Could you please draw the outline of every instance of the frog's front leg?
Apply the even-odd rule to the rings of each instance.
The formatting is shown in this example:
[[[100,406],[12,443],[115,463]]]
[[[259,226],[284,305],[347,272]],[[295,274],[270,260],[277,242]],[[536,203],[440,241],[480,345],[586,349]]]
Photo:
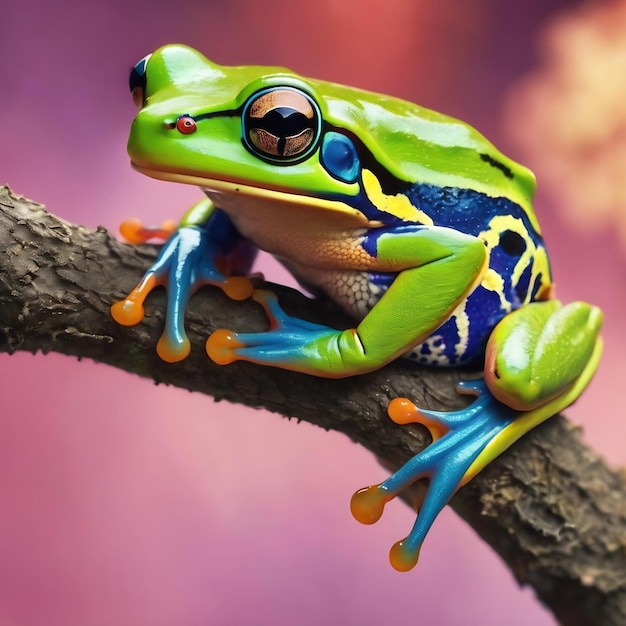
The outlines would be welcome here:
[[[157,352],[165,361],[176,362],[186,357],[191,349],[184,327],[184,318],[186,306],[191,295],[202,286],[209,284],[218,286],[230,297],[236,300],[246,299],[252,294],[253,288],[249,279],[244,276],[231,276],[232,273],[247,273],[255,255],[248,241],[241,236],[224,213],[216,209],[210,200],[204,199],[187,212],[176,229],[167,225],[157,229],[146,229],[136,222],[127,222],[122,232],[135,244],[156,237],[164,238],[171,232],[156,261],[149,269],[140,282],[125,299],[113,305],[111,311],[114,318],[120,324],[130,326],[140,322],[144,315],[144,302],[148,294],[157,286],[165,286],[168,292],[165,328],[157,346]]]
[[[360,490],[353,497],[351,506],[354,517],[364,523],[374,523],[379,519],[387,502],[420,478],[428,478],[430,482],[424,497],[418,508],[418,517],[410,534],[391,548],[390,559],[396,569],[406,571],[416,564],[422,543],[434,519],[456,490],[470,479],[526,432],[572,403],[588,384],[598,365],[602,344],[599,334],[602,318],[600,310],[584,303],[575,303],[565,306],[554,300],[526,305],[503,319],[492,333],[488,344],[484,381],[463,384],[462,391],[479,394],[477,400],[464,410],[448,412],[422,411],[407,399],[396,399],[389,407],[390,417],[399,424],[420,423],[428,428],[434,442],[382,483]]]
[[[397,272],[397,276],[386,292],[356,328],[341,331],[292,318],[283,312],[274,299],[258,295],[270,318],[271,326],[268,332],[240,334],[225,330],[217,331],[207,340],[207,352],[214,361],[224,364],[237,360],[244,360],[325,377],[343,377],[374,370],[391,361],[422,341],[449,316],[456,306],[474,287],[481,277],[486,265],[485,245],[478,239],[448,228],[417,226],[412,225],[394,229],[381,229],[368,234],[372,269],[378,271]]]

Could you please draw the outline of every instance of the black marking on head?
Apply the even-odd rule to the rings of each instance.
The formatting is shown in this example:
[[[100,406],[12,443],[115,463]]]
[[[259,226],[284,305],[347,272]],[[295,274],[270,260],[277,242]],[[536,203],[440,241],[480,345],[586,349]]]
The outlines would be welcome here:
[[[481,159],[490,165],[500,170],[507,178],[512,179],[515,177],[511,169],[507,166],[499,161],[498,161],[488,154],[483,153],[479,155]]]

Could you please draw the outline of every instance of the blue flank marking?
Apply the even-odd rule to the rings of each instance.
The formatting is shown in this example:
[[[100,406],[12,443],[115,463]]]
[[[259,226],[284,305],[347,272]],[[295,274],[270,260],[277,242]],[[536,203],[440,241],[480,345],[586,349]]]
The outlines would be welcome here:
[[[471,235],[476,235],[488,228],[488,224],[493,217],[499,215],[509,215],[522,220],[526,229],[531,235],[536,245],[543,245],[542,239],[536,234],[525,212],[520,206],[505,198],[492,198],[485,194],[468,189],[448,188],[443,188],[432,185],[425,185],[415,184],[406,193],[412,204],[417,207],[431,217],[436,225],[451,227]]]
[[[428,215],[437,226],[448,227],[476,236],[489,229],[489,224],[492,218],[499,215],[509,215],[522,221],[536,247],[543,247],[543,240],[534,230],[524,210],[517,204],[503,197],[493,198],[474,190],[443,187],[425,184],[415,184],[404,192],[412,204]],[[508,311],[502,308],[499,294],[479,286],[467,299],[465,308],[469,321],[466,351],[460,356],[456,354],[456,346],[460,340],[456,319],[449,319],[432,334],[441,338],[445,346],[440,356],[450,365],[464,364],[482,358],[486,341],[493,328]],[[512,272],[520,257],[508,255],[499,245],[491,250],[490,267],[502,277],[504,298],[514,310],[525,301],[529,288],[534,298],[540,285],[540,277],[530,286],[531,267],[527,265],[517,285],[512,282]],[[386,228],[369,230],[363,242],[364,249],[376,258],[378,237],[391,231],[398,234],[414,231],[428,227],[417,224],[408,224],[404,221],[381,211],[371,203],[365,194],[361,193],[355,200],[355,206],[371,219],[384,221]],[[386,290],[396,276],[392,274],[373,274],[369,275],[372,283]],[[422,345],[415,348],[414,357],[418,362],[433,363],[432,350]]]
[[[531,265],[527,265],[522,274],[516,286],[515,285],[515,290],[520,301],[523,301],[527,293],[528,293],[532,267]],[[542,277],[539,275],[539,279]],[[536,295],[536,293],[532,295]]]
[[[532,290],[532,294],[531,298],[534,300],[538,292],[541,285],[542,274],[540,272],[536,277]]]
[[[415,185],[406,193],[411,202],[432,218],[435,224],[458,229],[475,236],[488,229],[492,218],[499,215],[508,215],[521,219],[536,247],[543,247],[543,240],[534,230],[524,210],[517,204],[505,198],[493,198],[473,190],[452,188],[441,188],[431,185]],[[502,307],[499,294],[479,286],[467,299],[465,309],[469,322],[466,352],[459,358],[455,351],[458,335],[456,320],[450,319],[432,334],[442,336],[445,344],[444,353],[450,365],[466,363],[483,357],[485,345],[493,328],[507,312]],[[499,245],[491,250],[490,267],[502,277],[504,297],[514,310],[526,299],[532,267],[527,266],[518,284],[513,285],[512,272],[519,259],[505,252]],[[538,281],[534,286],[534,296],[538,288]]]

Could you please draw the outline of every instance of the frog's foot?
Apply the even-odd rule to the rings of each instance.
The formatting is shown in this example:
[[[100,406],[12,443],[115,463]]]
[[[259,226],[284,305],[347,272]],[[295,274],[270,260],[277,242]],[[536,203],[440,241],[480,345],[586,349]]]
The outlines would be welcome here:
[[[191,345],[184,329],[184,312],[190,296],[202,286],[209,284],[219,286],[231,299],[240,300],[248,298],[253,292],[252,282],[247,277],[227,277],[218,270],[219,258],[215,252],[215,245],[206,229],[194,226],[179,228],[163,247],[157,260],[148,271],[140,282],[125,299],[114,304],[111,309],[112,315],[119,324],[130,326],[138,323],[144,318],[144,302],[149,293],[157,286],[167,286],[167,309],[165,329],[157,345],[157,352],[162,359],[169,362],[182,361],[189,353]]]
[[[206,343],[207,354],[213,361],[221,365],[226,365],[238,360],[242,360],[320,375],[318,370],[307,371],[306,364],[309,352],[316,350],[316,340],[324,340],[330,336],[340,334],[337,330],[288,315],[280,306],[276,295],[271,291],[256,289],[251,297],[263,307],[269,320],[269,331],[254,333],[238,333],[225,329],[219,329],[211,334]]]
[[[514,421],[518,413],[496,401],[482,381],[462,383],[461,392],[479,394],[476,400],[465,409],[449,412],[428,411],[420,409],[407,399],[399,398],[391,402],[388,411],[391,418],[399,424],[420,423],[430,431],[434,442],[414,457],[382,483],[361,489],[354,494],[351,503],[352,514],[360,523],[371,524],[377,521],[382,515],[385,504],[420,479],[429,478],[428,488],[422,492],[421,502],[417,503],[418,516],[413,528],[407,537],[394,545],[390,552],[390,560],[393,567],[400,571],[409,571],[417,563],[421,546],[427,533],[436,517],[458,488],[467,482],[477,471],[476,467],[489,444]]]
[[[142,221],[138,219],[128,219],[121,223],[119,229],[121,234],[129,243],[138,244],[145,243],[153,239],[165,241],[176,231],[177,223],[171,220],[167,220],[160,226],[145,226]]]

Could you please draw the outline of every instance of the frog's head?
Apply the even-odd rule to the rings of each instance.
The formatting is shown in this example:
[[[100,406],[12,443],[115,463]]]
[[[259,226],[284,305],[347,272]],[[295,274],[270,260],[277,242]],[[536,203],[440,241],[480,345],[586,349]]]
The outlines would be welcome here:
[[[375,177],[377,186],[395,192],[416,182],[472,188],[497,196],[505,195],[529,206],[533,190],[533,176],[496,151],[481,135],[462,122],[397,99],[329,83],[306,79],[282,68],[253,66],[225,67],[213,63],[193,49],[180,45],[167,45],[141,60],[131,71],[130,87],[139,110],[132,127],[127,148],[135,168],[154,177],[188,183],[215,190],[234,189],[243,193],[281,192],[299,196],[301,201],[314,203],[323,198],[349,204],[355,209],[363,199],[364,169]]]
[[[134,101],[140,108],[130,131],[128,151],[135,168],[154,177],[190,183],[210,188],[222,184],[234,184],[315,196],[335,192],[344,195],[350,187],[355,193],[359,162],[354,143],[343,134],[333,133],[325,125],[326,103],[313,84],[283,69],[257,66],[223,67],[213,63],[191,48],[169,44],[143,59],[131,70],[130,85]]]

